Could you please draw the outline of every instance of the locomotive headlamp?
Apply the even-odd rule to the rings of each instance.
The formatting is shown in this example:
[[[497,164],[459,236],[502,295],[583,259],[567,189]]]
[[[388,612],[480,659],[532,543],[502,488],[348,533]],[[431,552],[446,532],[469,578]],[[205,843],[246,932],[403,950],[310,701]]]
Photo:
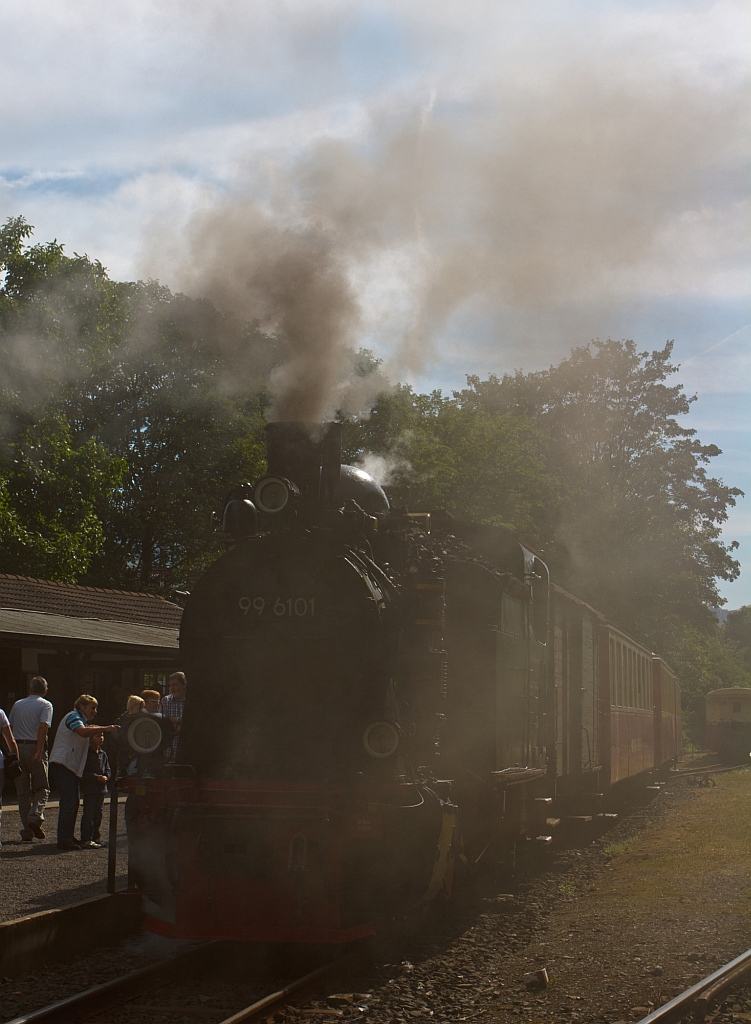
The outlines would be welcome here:
[[[377,721],[368,725],[363,734],[363,742],[365,749],[370,756],[378,758],[384,758],[392,756],[397,750],[399,743],[399,731],[395,725],[387,721]]]
[[[287,507],[292,497],[299,493],[296,487],[284,478],[271,476],[264,478],[257,483],[254,490],[254,504],[265,513],[274,514],[281,512]]]
[[[128,725],[126,732],[126,739],[129,746],[136,754],[142,755],[155,753],[159,750],[166,738],[160,719],[147,713],[141,713],[134,717],[133,721]]]

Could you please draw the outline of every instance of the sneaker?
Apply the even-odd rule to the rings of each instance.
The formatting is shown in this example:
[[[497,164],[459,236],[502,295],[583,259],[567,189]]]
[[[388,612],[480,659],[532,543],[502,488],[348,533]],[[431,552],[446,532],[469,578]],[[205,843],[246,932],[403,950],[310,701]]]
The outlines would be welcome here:
[[[35,824],[30,824],[30,828],[33,835],[35,838],[42,840],[46,839],[46,835],[42,827],[41,823],[33,823]]]
[[[101,844],[94,841],[95,840],[91,840],[81,844],[81,848],[92,849],[100,849],[102,848]]]
[[[73,842],[57,842],[57,849],[62,850],[71,851],[80,849],[80,847],[77,843]]]

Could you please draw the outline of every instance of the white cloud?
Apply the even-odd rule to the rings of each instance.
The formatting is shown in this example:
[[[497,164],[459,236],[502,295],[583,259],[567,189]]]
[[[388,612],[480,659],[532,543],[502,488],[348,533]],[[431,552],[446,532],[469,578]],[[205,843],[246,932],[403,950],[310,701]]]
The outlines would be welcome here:
[[[679,378],[689,392],[695,390],[704,393],[751,393],[751,322],[683,361]],[[749,417],[744,421],[724,428],[729,429],[749,430]]]

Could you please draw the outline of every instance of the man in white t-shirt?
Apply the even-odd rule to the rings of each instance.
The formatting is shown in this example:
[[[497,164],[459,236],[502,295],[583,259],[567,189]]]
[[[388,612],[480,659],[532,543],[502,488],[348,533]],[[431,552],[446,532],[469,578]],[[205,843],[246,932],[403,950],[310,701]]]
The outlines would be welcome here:
[[[46,802],[49,796],[47,736],[52,720],[53,706],[45,697],[48,689],[46,680],[38,675],[30,680],[28,697],[16,701],[10,712],[10,724],[18,746],[22,774],[15,779],[21,822],[21,839],[25,842],[32,842],[34,837],[45,840],[45,834],[42,827]]]

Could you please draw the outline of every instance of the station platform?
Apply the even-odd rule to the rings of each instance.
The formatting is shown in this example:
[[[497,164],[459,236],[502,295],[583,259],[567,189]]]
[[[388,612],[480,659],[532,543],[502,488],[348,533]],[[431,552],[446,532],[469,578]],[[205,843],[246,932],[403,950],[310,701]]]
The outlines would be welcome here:
[[[59,801],[51,800],[46,806],[44,828],[47,837],[45,841],[21,842],[17,805],[4,801],[2,817],[0,860],[0,921],[6,921],[43,911],[65,907],[106,894],[107,888],[107,847],[97,850],[61,851],[55,847]],[[120,798],[117,846],[117,889],[125,889],[127,880],[127,843],[123,810],[124,798]],[[107,839],[109,810],[105,803],[102,831],[103,840]],[[76,833],[80,826],[80,811]]]

